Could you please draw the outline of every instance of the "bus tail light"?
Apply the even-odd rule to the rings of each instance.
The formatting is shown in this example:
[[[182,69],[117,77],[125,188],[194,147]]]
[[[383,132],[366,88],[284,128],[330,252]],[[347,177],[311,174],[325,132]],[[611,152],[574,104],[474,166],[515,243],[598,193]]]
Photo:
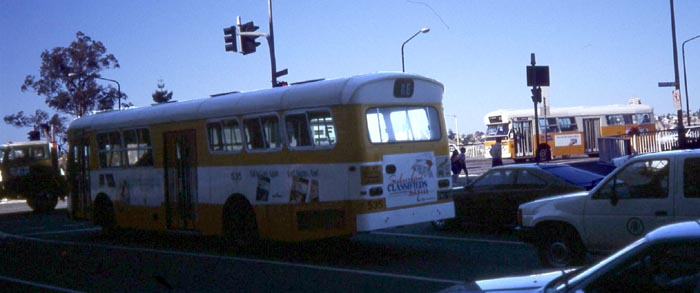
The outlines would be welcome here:
[[[370,188],[369,193],[370,196],[379,196],[383,194],[383,189],[380,185],[379,187],[376,187]]]
[[[370,166],[361,166],[360,170],[361,180],[361,185],[365,185],[380,184],[383,182],[382,169],[382,165],[374,165]]]

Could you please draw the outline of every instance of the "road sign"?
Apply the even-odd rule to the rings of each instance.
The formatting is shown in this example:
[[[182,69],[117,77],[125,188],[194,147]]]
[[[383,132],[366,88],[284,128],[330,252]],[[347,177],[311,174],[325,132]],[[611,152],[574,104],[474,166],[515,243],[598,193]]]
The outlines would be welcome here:
[[[680,91],[678,90],[674,90],[673,93],[673,100],[676,111],[680,111],[682,109],[680,97]]]
[[[550,86],[549,71],[549,66],[527,66],[526,68],[527,82],[527,86]]]
[[[658,87],[676,87],[676,83],[674,82],[658,82]]]

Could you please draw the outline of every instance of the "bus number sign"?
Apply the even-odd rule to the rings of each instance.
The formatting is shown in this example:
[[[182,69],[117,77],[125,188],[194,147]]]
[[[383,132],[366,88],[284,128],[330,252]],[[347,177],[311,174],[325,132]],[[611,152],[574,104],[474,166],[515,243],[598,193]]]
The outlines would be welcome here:
[[[411,79],[404,78],[400,78],[395,80],[394,87],[394,96],[398,98],[408,98],[412,96],[413,95],[414,87],[414,81]]]

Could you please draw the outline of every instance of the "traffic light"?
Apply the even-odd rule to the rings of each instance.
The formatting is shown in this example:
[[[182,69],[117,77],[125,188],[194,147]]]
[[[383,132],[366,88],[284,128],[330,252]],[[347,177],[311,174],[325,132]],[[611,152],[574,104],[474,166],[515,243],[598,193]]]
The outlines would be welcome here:
[[[225,44],[225,49],[226,51],[230,51],[237,52],[236,29],[234,26],[230,26],[232,27],[224,28],[225,40],[226,46]]]
[[[256,31],[259,27],[254,25],[253,21],[243,24],[239,25],[241,49],[241,54],[245,55],[256,52],[256,47],[261,44],[255,40],[260,36],[258,35],[247,35],[244,33],[251,33]]]
[[[538,103],[542,102],[542,91],[540,87],[536,87],[531,90],[532,94],[533,94],[532,97],[533,102]]]

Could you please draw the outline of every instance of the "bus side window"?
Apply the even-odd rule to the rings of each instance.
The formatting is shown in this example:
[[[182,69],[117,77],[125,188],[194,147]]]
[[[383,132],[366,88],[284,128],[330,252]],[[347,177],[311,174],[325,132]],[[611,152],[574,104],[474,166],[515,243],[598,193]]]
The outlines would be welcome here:
[[[265,141],[265,146],[268,148],[278,148],[282,147],[282,140],[279,129],[280,125],[278,118],[275,116],[266,116],[260,118],[263,132],[263,138]]]
[[[336,137],[335,130],[332,117],[330,113],[326,111],[319,111],[308,113],[311,127],[313,130],[313,141],[315,146],[321,146],[332,145],[336,143]]]
[[[287,138],[290,147],[311,146],[311,143],[309,130],[309,126],[307,122],[307,118],[305,114],[292,114],[285,117],[286,124]]]
[[[244,122],[246,138],[246,145],[247,149],[252,150],[257,149],[261,149],[265,148],[265,143],[263,137],[262,130],[260,124],[259,118],[252,118],[250,119],[245,119]]]

